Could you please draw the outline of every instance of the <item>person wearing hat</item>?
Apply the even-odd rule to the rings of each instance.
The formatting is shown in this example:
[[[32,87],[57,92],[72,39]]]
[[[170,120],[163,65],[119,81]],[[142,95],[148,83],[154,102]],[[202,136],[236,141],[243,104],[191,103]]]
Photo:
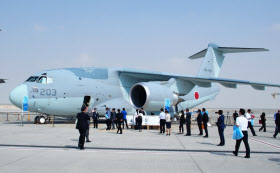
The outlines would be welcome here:
[[[225,145],[224,130],[225,129],[224,118],[223,111],[221,110],[217,111],[219,112],[215,112],[219,114],[218,121],[216,122],[216,126],[217,125],[220,138],[220,144],[216,145],[219,146],[223,146]]]
[[[85,149],[84,146],[86,134],[86,131],[89,127],[88,120],[90,120],[90,117],[86,113],[88,109],[89,108],[85,105],[84,104],[81,108],[81,112],[77,114],[77,122],[76,129],[78,129],[80,134],[78,147],[82,150]]]

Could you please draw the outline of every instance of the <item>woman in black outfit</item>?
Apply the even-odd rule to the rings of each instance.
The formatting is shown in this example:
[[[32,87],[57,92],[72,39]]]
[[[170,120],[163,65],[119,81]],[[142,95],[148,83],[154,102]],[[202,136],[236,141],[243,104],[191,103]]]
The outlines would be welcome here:
[[[265,114],[263,111],[262,115],[260,115],[262,127],[258,130],[261,131],[263,128],[265,133],[266,131],[266,125],[265,120],[266,122]]]

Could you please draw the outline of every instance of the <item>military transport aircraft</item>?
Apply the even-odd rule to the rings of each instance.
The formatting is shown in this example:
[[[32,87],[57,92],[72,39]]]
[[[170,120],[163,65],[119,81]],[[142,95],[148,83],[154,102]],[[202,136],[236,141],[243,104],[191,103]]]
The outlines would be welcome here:
[[[47,115],[51,115],[65,117],[74,117],[80,110],[82,104],[86,104],[93,108],[97,108],[100,114],[105,114],[105,108],[126,108],[128,114],[134,114],[135,110],[143,107],[147,113],[156,112],[165,105],[165,100],[169,99],[171,104],[170,111],[172,115],[179,110],[187,108],[192,108],[209,100],[213,100],[219,93],[220,89],[213,83],[218,83],[229,88],[237,88],[237,84],[244,85],[250,85],[257,90],[264,90],[265,86],[274,87],[280,87],[280,85],[245,81],[219,78],[218,77],[224,58],[224,54],[230,53],[268,51],[267,49],[259,48],[245,48],[223,47],[210,43],[207,48],[189,57],[191,59],[204,58],[199,72],[197,76],[191,76],[159,72],[122,68],[68,68],[42,71],[31,76],[24,82],[11,91],[9,97],[11,102],[17,107],[22,108],[22,101],[24,96],[28,96],[28,111],[37,112]],[[36,117],[34,121],[45,122],[45,117]]]

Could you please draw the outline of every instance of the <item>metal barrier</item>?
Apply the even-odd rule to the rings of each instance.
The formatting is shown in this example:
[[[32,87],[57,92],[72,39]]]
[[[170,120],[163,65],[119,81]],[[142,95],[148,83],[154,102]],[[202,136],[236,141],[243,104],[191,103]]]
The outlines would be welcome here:
[[[21,121],[22,115],[21,117],[22,113],[20,112],[0,112],[0,121]],[[36,116],[46,116],[44,115],[39,113],[29,112],[24,112],[23,114],[23,118],[24,122],[25,120],[27,121],[31,121],[32,117],[34,120]]]

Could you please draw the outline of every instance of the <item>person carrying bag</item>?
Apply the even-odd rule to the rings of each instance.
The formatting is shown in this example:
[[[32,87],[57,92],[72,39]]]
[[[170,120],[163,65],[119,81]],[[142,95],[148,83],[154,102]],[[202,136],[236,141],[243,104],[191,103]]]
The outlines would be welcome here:
[[[249,119],[245,118],[245,111],[244,109],[240,109],[239,113],[239,117],[236,120],[236,124],[234,128],[235,133],[237,133],[232,137],[236,138],[235,152],[234,150],[233,153],[236,157],[238,154],[239,148],[242,141],[243,141],[246,149],[246,154],[245,158],[250,158],[250,149],[248,141],[248,120]],[[242,133],[242,135],[240,134]],[[240,132],[241,130],[241,133]]]
[[[233,127],[233,134],[232,138],[235,140],[238,140],[244,137],[244,136],[240,128],[235,125]]]

